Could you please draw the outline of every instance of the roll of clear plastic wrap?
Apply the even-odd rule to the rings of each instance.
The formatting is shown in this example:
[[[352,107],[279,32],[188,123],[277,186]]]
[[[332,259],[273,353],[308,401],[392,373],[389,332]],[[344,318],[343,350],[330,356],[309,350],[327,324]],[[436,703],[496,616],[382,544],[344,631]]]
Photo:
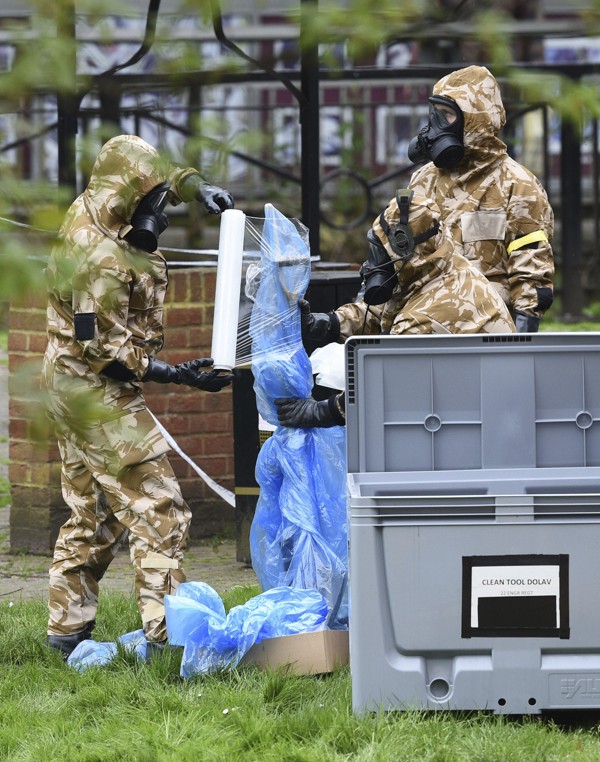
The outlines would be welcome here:
[[[213,327],[211,355],[214,361],[214,368],[222,370],[231,370],[235,367],[242,269],[246,215],[241,210],[231,209],[223,212],[221,216]]]

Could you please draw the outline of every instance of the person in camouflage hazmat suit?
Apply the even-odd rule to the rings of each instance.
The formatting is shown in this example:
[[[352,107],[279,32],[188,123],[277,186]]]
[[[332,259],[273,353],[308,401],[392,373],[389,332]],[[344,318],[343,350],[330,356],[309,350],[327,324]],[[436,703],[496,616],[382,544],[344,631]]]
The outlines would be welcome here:
[[[396,240],[405,240],[400,224],[399,192],[382,214],[377,217],[368,236],[371,251],[370,266],[365,267],[365,299],[347,304],[330,313],[311,313],[308,301],[301,302],[303,338],[324,344],[333,341],[341,342],[354,335],[392,334],[511,333],[516,330],[508,309],[499,294],[477,267],[466,259],[441,222],[441,212],[433,200],[407,193],[407,223],[415,243],[412,251],[402,252],[396,244]],[[276,399],[279,421],[282,425],[303,427],[343,425],[345,421],[344,397],[344,393],[331,395],[326,400],[306,399]],[[371,305],[364,300],[369,297],[371,274],[383,273],[383,288],[389,281],[389,298],[381,305],[376,298]]]
[[[498,290],[510,310],[519,332],[536,332],[545,312],[552,304],[554,267],[551,243],[554,219],[545,190],[533,173],[510,157],[505,144],[497,135],[507,120],[498,83],[487,68],[473,65],[450,73],[438,81],[433,88],[429,123],[410,144],[409,157],[416,162],[430,160],[412,175],[408,186],[418,195],[433,198],[441,210],[443,223],[454,240],[462,246],[464,256],[477,265]]]
[[[62,492],[72,514],[60,530],[50,571],[48,645],[68,655],[78,643],[92,636],[98,601],[98,585],[122,541],[129,537],[137,600],[148,645],[160,650],[166,639],[164,596],[184,580],[182,553],[191,516],[167,456],[169,447],[146,406],[139,382],[180,383],[214,392],[231,382],[231,376],[221,376],[209,368],[213,360],[204,357],[174,366],[155,359],[163,344],[163,303],[167,286],[167,265],[156,244],[167,223],[165,204],[201,200],[209,212],[218,213],[234,205],[229,192],[205,182],[195,169],[178,167],[164,160],[154,148],[135,135],[120,135],[109,140],[98,153],[87,187],[68,209],[48,264],[47,346],[42,375],[49,414],[56,432],[62,463]]]

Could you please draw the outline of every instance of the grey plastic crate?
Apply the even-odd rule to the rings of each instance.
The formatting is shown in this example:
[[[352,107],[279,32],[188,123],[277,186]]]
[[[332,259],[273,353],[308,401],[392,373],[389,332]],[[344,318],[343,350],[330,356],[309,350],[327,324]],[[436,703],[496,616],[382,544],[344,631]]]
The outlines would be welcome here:
[[[541,334],[530,336],[471,336],[354,338],[347,343],[347,421],[350,519],[351,665],[354,710],[425,708],[517,713],[600,708],[600,391],[600,336],[596,334]]]

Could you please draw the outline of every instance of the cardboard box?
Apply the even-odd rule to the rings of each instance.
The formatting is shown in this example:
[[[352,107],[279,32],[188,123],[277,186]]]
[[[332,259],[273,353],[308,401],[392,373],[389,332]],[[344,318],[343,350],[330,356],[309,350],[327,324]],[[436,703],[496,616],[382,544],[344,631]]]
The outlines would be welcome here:
[[[255,644],[244,657],[241,664],[253,664],[261,669],[272,669],[283,668],[291,674],[304,675],[329,673],[349,662],[349,634],[347,630],[324,630],[267,639]]]

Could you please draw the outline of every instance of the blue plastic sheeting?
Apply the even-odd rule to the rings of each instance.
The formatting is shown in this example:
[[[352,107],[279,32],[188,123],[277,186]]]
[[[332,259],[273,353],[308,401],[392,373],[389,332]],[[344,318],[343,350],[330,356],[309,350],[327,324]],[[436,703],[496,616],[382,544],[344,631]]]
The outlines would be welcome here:
[[[256,478],[261,489],[250,534],[250,544],[253,567],[263,590],[281,586],[318,589],[327,601],[329,608],[328,627],[342,628],[348,625],[347,567],[347,521],[345,427],[298,429],[278,427],[263,446],[256,465]],[[278,425],[274,399],[286,397],[310,397],[313,384],[311,363],[302,345],[298,300],[305,294],[310,278],[310,253],[307,242],[306,229],[288,219],[268,204],[261,241],[260,279],[250,324],[252,343],[252,367],[258,411],[270,424]]]
[[[67,664],[79,671],[83,671],[92,666],[104,666],[114,659],[118,653],[118,643],[125,650],[133,651],[140,660],[144,661],[146,656],[146,641],[142,629],[121,635],[116,642],[99,642],[89,639],[78,644],[68,658]]]
[[[180,674],[185,678],[236,667],[253,645],[265,639],[323,629],[328,612],[327,603],[316,590],[295,590],[287,587],[274,588],[251,599],[244,604],[233,608],[227,615],[221,598],[213,588],[203,582],[190,582],[179,585],[176,595],[166,595],[165,602],[168,641],[171,646],[184,646]],[[84,641],[77,646],[67,660],[68,665],[82,672],[93,666],[105,666],[118,655],[119,647],[134,652],[138,660],[145,661],[147,644],[142,629],[123,635],[113,642]]]
[[[260,486],[260,495],[250,533],[251,554],[253,566],[263,590],[282,585],[298,588],[315,588],[325,597],[330,609],[328,624],[333,628],[341,628],[348,624],[346,499],[345,468],[345,430],[339,426],[328,429],[277,429],[261,448],[256,468],[257,480]]]
[[[265,218],[260,243],[260,283],[257,290],[251,316],[249,330],[252,343],[252,367],[258,412],[269,423],[277,425],[277,413],[274,399],[281,397],[310,397],[313,384],[312,371],[310,361],[302,345],[298,301],[305,294],[310,278],[310,254],[307,242],[307,229],[288,219],[268,203],[265,207]]]
[[[206,583],[191,582],[180,585],[175,596],[166,596],[165,603],[168,639],[171,645],[184,646],[181,667],[181,675],[187,678],[197,675],[236,667],[253,645],[265,639],[322,629],[328,610],[327,603],[316,590],[296,590],[289,588],[274,588],[251,599],[242,605],[232,608],[226,616],[221,597]]]

